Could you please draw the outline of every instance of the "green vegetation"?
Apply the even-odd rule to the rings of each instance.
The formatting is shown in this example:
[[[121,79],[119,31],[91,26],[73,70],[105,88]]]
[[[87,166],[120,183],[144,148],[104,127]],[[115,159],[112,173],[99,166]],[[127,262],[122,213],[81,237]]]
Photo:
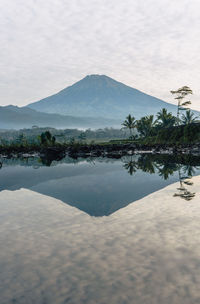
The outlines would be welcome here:
[[[146,137],[152,135],[155,125],[155,122],[153,122],[154,116],[152,115],[143,117],[139,120],[138,119],[136,126],[137,130],[141,137]]]
[[[136,121],[134,119],[134,128],[136,128],[139,137],[134,141],[145,145],[164,144],[172,144],[175,146],[182,143],[184,144],[188,144],[200,142],[200,120],[191,110],[186,107],[191,104],[190,100],[185,101],[185,98],[189,95],[193,94],[192,90],[188,86],[184,86],[176,90],[170,92],[176,97],[174,98],[178,101],[177,108],[177,115],[176,117],[171,113],[164,108],[157,113],[155,121],[153,115],[145,116],[140,119]],[[133,119],[130,113],[122,124],[128,128],[133,128],[131,123]],[[180,119],[180,111],[185,111],[185,114],[182,114]]]
[[[178,126],[180,122],[179,116],[180,114],[180,111],[187,110],[185,107],[191,104],[191,102],[190,100],[184,101],[185,97],[194,93],[192,91],[188,86],[184,86],[176,90],[172,90],[171,93],[176,96],[175,99],[176,100],[178,101],[177,108],[177,122]]]
[[[131,137],[132,135],[132,131],[136,126],[136,121],[134,117],[133,117],[129,114],[126,118],[126,119],[122,124],[123,128],[121,129],[129,129],[130,135]]]
[[[171,114],[173,113],[167,112],[168,111],[164,108],[157,113],[157,118],[156,123],[157,121],[157,127],[161,129],[162,128],[166,128],[171,127],[175,125],[177,120],[176,117],[175,117]]]
[[[187,110],[185,115],[184,113],[182,116],[182,121],[183,125],[187,125],[198,122],[198,118],[196,115],[196,118],[193,112],[190,111],[192,110]]]
[[[151,145],[152,144],[170,144],[175,146],[181,144],[183,144],[200,143],[200,123],[192,123],[190,124],[177,126],[173,126],[169,128],[164,128],[156,131],[153,136],[150,136],[142,139],[141,142],[145,144]]]
[[[40,133],[42,134],[38,136],[39,142],[40,140],[41,145],[46,146],[54,146],[56,141],[55,136],[51,136],[53,135],[49,132],[51,131],[47,131],[42,133]]]
[[[111,144],[121,144],[132,143],[146,146],[163,145],[177,146],[181,144],[191,144],[200,143],[200,121],[191,110],[185,107],[191,104],[190,100],[185,101],[185,99],[188,95],[193,94],[191,89],[187,85],[175,91],[170,92],[177,97],[174,98],[178,101],[177,108],[177,115],[175,116],[164,108],[159,111],[154,118],[154,115],[144,116],[137,120],[130,113],[122,123],[122,129],[117,129],[109,128],[94,130],[88,129],[84,131],[82,130],[73,129],[57,130],[53,128],[39,128],[35,126],[30,129],[2,131],[0,133],[0,150],[21,151],[39,151],[45,148],[53,148],[53,147],[62,149],[71,147],[75,151],[79,151],[80,147],[96,145],[96,147]],[[180,111],[185,111],[185,114],[180,115]]]
[[[193,184],[192,177],[195,173],[196,169],[200,169],[199,168],[200,161],[198,156],[186,155],[163,155],[143,154],[137,159],[130,157],[124,159],[124,164],[123,166],[131,176],[139,169],[143,171],[151,174],[158,173],[159,176],[165,180],[176,173],[178,174],[180,185],[177,189],[176,193],[174,193],[174,196],[178,196],[183,199],[189,201],[195,196],[195,193],[190,191],[189,187]]]

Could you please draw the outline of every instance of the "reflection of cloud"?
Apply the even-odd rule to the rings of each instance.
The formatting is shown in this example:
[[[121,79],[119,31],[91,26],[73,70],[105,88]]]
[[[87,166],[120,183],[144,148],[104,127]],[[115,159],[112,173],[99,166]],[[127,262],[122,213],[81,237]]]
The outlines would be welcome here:
[[[175,2],[168,0],[126,1],[112,0],[88,0],[86,5],[84,0],[68,1],[61,0],[37,1],[14,0],[8,1],[2,0],[0,6],[0,25],[3,30],[0,35],[1,41],[1,48],[0,52],[1,60],[0,79],[2,104],[11,103],[25,104],[55,92],[78,80],[88,74],[96,73],[105,74],[146,92],[161,98],[170,99],[169,90],[186,84],[192,87],[198,96],[199,81],[200,43],[200,3],[196,0],[179,0]],[[193,105],[198,105],[195,99]]]
[[[1,248],[0,252],[1,280],[0,291],[2,304],[14,302],[23,303],[68,303],[72,304],[83,303],[91,304],[96,303],[132,303],[136,304],[151,303],[159,303],[166,304],[170,302],[176,304],[197,303],[200,295],[199,288],[200,281],[199,272],[199,264],[200,234],[199,229],[200,213],[199,188],[200,178],[195,176],[192,191],[197,191],[197,196],[189,203],[172,196],[178,183],[169,186],[148,196],[108,217],[96,218],[90,217],[74,208],[68,206],[55,199],[23,189],[14,192],[8,191],[1,192],[0,197],[1,220],[0,225],[0,234]]]

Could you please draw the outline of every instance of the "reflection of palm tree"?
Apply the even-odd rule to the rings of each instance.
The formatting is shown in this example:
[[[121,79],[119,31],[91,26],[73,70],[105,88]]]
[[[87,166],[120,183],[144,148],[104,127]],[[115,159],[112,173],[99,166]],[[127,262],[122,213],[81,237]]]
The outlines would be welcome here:
[[[149,174],[154,174],[155,172],[155,161],[154,163],[149,155],[142,155],[138,160],[138,168],[142,170],[144,172],[151,173]]]
[[[132,155],[130,158],[129,157],[127,161],[125,158],[124,163],[123,167],[127,170],[127,171],[130,175],[134,175],[132,174],[136,172],[138,168],[137,165],[137,161],[133,160]]]
[[[124,165],[123,166],[128,172],[131,175],[139,169],[140,169],[144,172],[152,174],[158,172],[159,176],[167,180],[173,173],[178,171],[180,186],[176,189],[180,192],[174,194],[174,196],[178,196],[188,201],[192,199],[196,195],[185,187],[190,186],[194,183],[191,181],[191,177],[195,174],[195,169],[199,168],[191,165],[191,160],[186,159],[188,165],[181,165],[179,159],[179,164],[176,163],[172,157],[172,162],[168,155],[166,156],[162,155],[158,156],[146,154],[142,154],[137,160],[133,160],[132,156],[128,160],[124,161]]]
[[[2,163],[1,161],[0,163],[0,169],[1,169],[3,164]]]
[[[135,173],[137,170],[137,163],[134,161],[130,161],[126,163],[122,166],[127,170],[127,171],[130,175],[134,175],[132,174]]]
[[[171,174],[172,176],[174,172],[178,170],[177,166],[178,165],[174,164],[165,163],[165,164],[161,166],[159,165],[156,166],[156,167],[158,170],[159,176],[163,178],[165,179],[163,180],[167,180]]]
[[[194,175],[195,173],[195,169],[199,169],[198,168],[197,166],[191,166],[190,164],[186,164],[188,165],[184,165],[182,168],[185,175],[186,173],[187,177],[190,177]]]

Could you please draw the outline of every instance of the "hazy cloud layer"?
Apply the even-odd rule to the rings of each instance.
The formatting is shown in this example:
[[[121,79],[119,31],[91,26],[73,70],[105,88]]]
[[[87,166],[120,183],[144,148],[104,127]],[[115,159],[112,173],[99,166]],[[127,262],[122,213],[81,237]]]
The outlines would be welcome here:
[[[169,0],[148,0],[144,1],[136,0],[126,0],[122,1],[116,0],[28,0],[0,0],[0,39],[1,43],[0,52],[0,104],[11,104],[23,105],[49,95],[58,91],[89,74],[105,74],[140,90],[169,101],[171,100],[169,90],[177,88],[185,84],[191,86],[195,93],[193,107],[200,109],[200,90],[199,86],[200,80],[200,4],[199,0],[179,0],[175,1]]]

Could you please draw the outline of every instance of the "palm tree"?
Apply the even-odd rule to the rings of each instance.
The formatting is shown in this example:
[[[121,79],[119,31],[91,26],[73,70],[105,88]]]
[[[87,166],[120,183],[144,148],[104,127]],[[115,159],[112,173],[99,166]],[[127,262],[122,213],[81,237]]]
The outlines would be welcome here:
[[[197,121],[198,117],[196,115],[195,117],[193,112],[190,111],[192,110],[187,110],[185,115],[183,114],[181,118],[183,124],[185,125],[189,125],[189,124],[198,122],[198,119]]]
[[[145,116],[141,118],[141,119],[137,121],[137,130],[140,134],[140,135],[145,137],[151,135],[153,127],[155,126],[155,121],[153,121],[154,117],[153,115],[148,115],[150,116]]]
[[[157,114],[157,119],[156,121],[158,126],[164,128],[170,127],[174,126],[177,120],[178,119],[174,116],[173,116],[171,112],[167,112],[167,109],[165,108],[161,109]]]
[[[132,129],[136,127],[136,122],[135,117],[131,116],[131,114],[129,114],[126,118],[126,119],[122,124],[123,128],[128,129],[129,129],[130,133],[130,136],[132,136]]]

